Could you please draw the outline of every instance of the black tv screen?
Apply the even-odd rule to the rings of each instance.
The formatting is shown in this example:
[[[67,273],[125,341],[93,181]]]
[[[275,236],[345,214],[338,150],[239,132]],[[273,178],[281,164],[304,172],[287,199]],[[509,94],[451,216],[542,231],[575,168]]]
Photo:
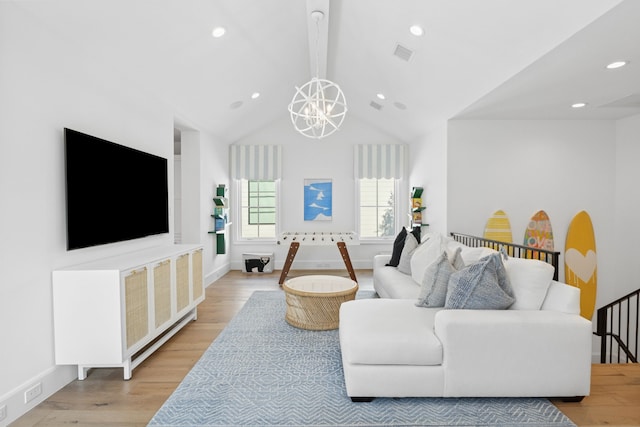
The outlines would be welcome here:
[[[70,250],[123,241],[169,232],[167,159],[111,142],[73,130],[65,128],[66,209],[67,219],[67,249]]]

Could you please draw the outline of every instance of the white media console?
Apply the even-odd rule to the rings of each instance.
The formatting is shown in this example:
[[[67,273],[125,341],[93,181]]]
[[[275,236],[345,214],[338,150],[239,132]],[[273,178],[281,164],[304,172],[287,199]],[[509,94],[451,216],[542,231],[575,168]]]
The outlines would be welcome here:
[[[130,379],[132,370],[190,321],[197,319],[197,305],[204,300],[202,245],[169,245],[134,252],[53,271],[53,287],[55,354],[56,363],[60,365],[78,365],[78,379],[85,380],[88,368],[101,367],[123,367],[125,379]]]

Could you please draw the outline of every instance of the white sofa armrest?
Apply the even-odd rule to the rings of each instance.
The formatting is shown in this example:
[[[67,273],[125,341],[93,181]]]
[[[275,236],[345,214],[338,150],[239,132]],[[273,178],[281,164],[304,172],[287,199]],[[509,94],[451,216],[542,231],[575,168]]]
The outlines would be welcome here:
[[[497,392],[505,396],[543,396],[550,397],[585,396],[589,394],[590,386],[592,330],[591,322],[578,315],[549,311],[489,310],[442,310],[435,315],[434,329],[443,346],[443,366],[446,372],[445,381],[445,396],[495,396]]]
[[[380,255],[375,255],[373,261],[373,267],[374,271],[377,268],[383,267],[390,261],[391,255],[389,254],[378,254]]]

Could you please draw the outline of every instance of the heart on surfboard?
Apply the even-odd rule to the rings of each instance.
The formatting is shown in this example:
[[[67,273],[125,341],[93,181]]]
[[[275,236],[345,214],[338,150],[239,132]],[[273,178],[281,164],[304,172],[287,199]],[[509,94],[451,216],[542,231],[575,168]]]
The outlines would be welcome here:
[[[569,248],[565,253],[565,262],[567,265],[582,281],[587,282],[591,279],[595,271],[597,264],[597,258],[596,253],[592,250],[588,250],[585,256],[579,251],[573,248]]]

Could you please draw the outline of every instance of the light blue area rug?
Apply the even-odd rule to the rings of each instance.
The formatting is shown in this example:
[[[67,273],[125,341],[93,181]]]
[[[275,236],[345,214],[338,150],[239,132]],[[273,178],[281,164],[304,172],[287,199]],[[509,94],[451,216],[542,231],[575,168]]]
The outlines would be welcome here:
[[[149,426],[503,426],[574,426],[574,424],[546,399],[528,398],[379,398],[369,403],[353,403],[346,394],[342,369],[338,331],[305,331],[290,326],[284,319],[286,309],[283,291],[256,291],[241,311],[220,334],[170,397],[150,421]],[[372,291],[360,291],[358,298],[373,297]]]

